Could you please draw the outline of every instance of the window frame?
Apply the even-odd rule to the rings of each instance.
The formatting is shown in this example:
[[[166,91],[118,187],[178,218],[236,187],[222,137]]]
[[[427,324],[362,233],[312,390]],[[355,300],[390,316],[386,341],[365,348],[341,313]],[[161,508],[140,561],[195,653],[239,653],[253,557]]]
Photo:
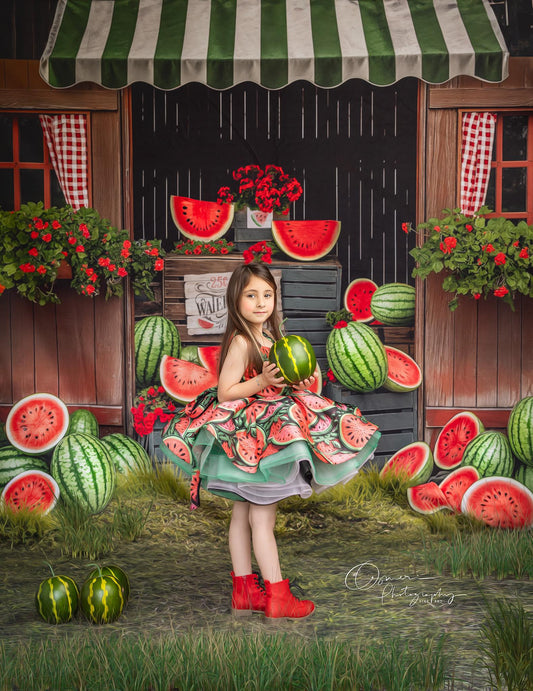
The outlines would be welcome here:
[[[460,197],[462,133],[464,114],[471,112],[490,112],[496,115],[495,141],[496,145],[496,158],[491,160],[491,172],[495,169],[495,211],[485,215],[487,218],[498,217],[513,219],[526,219],[527,224],[533,224],[533,108],[464,108],[459,110],[458,164],[457,189],[457,206],[460,207]],[[528,137],[526,158],[519,161],[515,160],[506,160],[502,159],[503,151],[503,116],[528,114]],[[507,168],[526,168],[526,207],[524,211],[503,212],[501,208],[502,204],[502,171]]]
[[[92,206],[92,189],[91,158],[90,153],[92,149],[91,144],[91,115],[89,111],[55,110],[42,109],[29,111],[20,109],[0,109],[0,114],[18,116],[13,119],[12,136],[13,162],[0,161],[0,169],[13,169],[13,187],[14,211],[20,210],[21,201],[20,170],[43,170],[43,199],[34,201],[43,201],[45,208],[49,208],[51,204],[51,173],[54,169],[50,156],[44,133],[41,128],[43,143],[43,162],[20,161],[20,142],[19,117],[35,116],[37,119],[41,115],[83,114],[86,119],[87,143],[87,166],[89,206]]]

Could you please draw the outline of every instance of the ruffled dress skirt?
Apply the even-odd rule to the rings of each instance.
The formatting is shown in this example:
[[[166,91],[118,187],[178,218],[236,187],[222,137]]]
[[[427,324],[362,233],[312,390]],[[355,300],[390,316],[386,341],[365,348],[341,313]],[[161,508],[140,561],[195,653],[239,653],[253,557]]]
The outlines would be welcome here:
[[[218,403],[216,388],[209,389],[179,412],[167,425],[163,432],[161,449],[182,471],[191,476],[191,509],[199,504],[199,484],[211,492],[233,500],[243,500],[258,504],[270,504],[295,494],[305,498],[340,483],[348,482],[372,456],[380,437],[377,426],[364,418],[359,408],[338,403],[309,391],[298,391],[291,388],[277,389],[271,387],[252,397]]]

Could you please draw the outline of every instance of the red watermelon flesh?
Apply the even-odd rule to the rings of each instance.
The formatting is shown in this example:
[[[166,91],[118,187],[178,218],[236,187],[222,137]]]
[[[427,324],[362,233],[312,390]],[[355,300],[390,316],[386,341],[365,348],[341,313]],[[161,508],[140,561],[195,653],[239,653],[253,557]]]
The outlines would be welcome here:
[[[383,385],[384,388],[393,392],[406,392],[413,391],[421,385],[422,381],[422,376],[421,371],[417,363],[406,353],[390,346],[384,346],[387,357],[388,371],[387,377]]]
[[[430,482],[416,486],[407,488],[407,497],[411,508],[420,513],[427,514],[431,514],[443,509],[449,509],[449,505],[443,492],[435,482]]]
[[[492,476],[478,480],[466,490],[461,503],[461,511],[474,517],[492,527],[506,529],[532,528],[533,524],[533,493],[520,483],[513,479],[504,477]]]
[[[449,470],[458,467],[461,463],[465,449],[468,443],[484,430],[484,426],[476,415],[467,411],[462,411],[450,419],[443,427],[437,438],[434,450],[434,457],[435,463],[440,469]]]
[[[2,493],[2,500],[3,504],[13,511],[18,511],[24,509],[31,511],[35,511],[44,515],[53,509],[60,494],[58,486],[54,478],[45,472],[37,470],[29,470],[21,473],[11,480],[5,487]]]
[[[311,261],[316,260],[328,254],[333,248],[339,236],[341,227],[340,221],[328,220],[311,220],[289,221],[273,220],[272,225],[272,234],[276,243],[283,252],[291,257],[305,261]]]
[[[211,372],[218,373],[218,365],[220,357],[221,347],[219,346],[203,346],[198,348],[197,352],[198,354],[198,358],[202,366],[209,370]]]
[[[200,394],[209,388],[217,385],[218,378],[216,372],[212,372],[201,366],[194,363],[170,356],[164,355],[161,360],[160,371],[161,383],[166,392],[175,400],[181,403],[187,403],[193,400]]]
[[[395,477],[405,479],[411,486],[426,482],[429,478],[433,469],[433,456],[430,448],[428,444],[422,441],[416,441],[405,446],[395,453],[383,467],[380,472],[380,478]]]
[[[18,449],[29,454],[41,454],[54,448],[67,432],[69,424],[69,415],[66,405],[57,397],[48,393],[34,393],[16,402],[9,412],[6,424],[6,434],[11,444]]]
[[[234,213],[234,206],[230,204],[220,204],[213,202],[172,195],[170,199],[170,207],[173,220],[176,226],[182,234],[191,239],[202,241],[213,241],[225,234],[232,224]]]
[[[462,466],[451,472],[439,485],[445,495],[450,508],[457,512],[461,512],[461,502],[465,492],[471,485],[479,479],[479,474],[476,468],[472,466]]]
[[[344,306],[352,315],[354,321],[368,322],[372,321],[373,317],[370,308],[371,297],[377,288],[377,284],[370,279],[366,278],[356,278],[348,286],[344,294]]]
[[[323,382],[322,373],[320,368],[318,364],[313,375],[314,377],[314,381],[311,385],[308,390],[312,392],[312,393],[321,394],[323,386]]]

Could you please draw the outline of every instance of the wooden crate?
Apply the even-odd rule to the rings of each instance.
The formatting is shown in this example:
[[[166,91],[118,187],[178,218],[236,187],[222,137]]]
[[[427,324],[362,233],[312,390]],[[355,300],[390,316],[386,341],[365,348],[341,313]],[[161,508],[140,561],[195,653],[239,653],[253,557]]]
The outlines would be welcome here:
[[[394,452],[417,439],[417,391],[406,393],[395,393],[380,389],[374,392],[366,393],[358,393],[347,389],[336,383],[328,382],[324,389],[324,394],[331,399],[341,403],[358,406],[365,417],[377,425],[382,433],[374,458],[374,463],[381,468]]]
[[[283,317],[287,319],[284,325],[285,332],[305,336],[314,347],[319,365],[323,370],[327,368],[325,345],[330,328],[325,319],[326,312],[340,309],[341,295],[341,265],[335,258],[309,263],[301,263],[290,261],[274,260],[269,268],[281,270],[282,277],[281,286]],[[242,254],[233,254],[229,256],[212,258],[177,255],[166,255],[163,276],[163,315],[176,323],[183,344],[207,345],[220,342],[222,335],[191,335],[187,332],[185,308],[184,275],[233,271],[243,260]]]

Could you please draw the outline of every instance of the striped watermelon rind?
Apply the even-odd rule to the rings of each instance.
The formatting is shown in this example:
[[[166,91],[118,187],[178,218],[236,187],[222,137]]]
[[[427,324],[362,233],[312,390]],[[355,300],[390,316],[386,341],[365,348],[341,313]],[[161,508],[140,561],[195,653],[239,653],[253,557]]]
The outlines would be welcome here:
[[[529,396],[522,399],[516,404],[511,412],[508,423],[508,436],[512,451],[517,458],[523,463],[529,466],[533,467],[533,396]]]
[[[124,434],[118,433],[114,433],[105,436],[101,439],[102,443],[107,447],[109,454],[115,465],[117,471],[123,475],[127,475],[131,473],[147,473],[153,468],[149,457],[145,449],[137,442]]]
[[[59,487],[62,499],[68,504],[78,504],[89,512],[94,514],[102,512],[111,499],[116,485],[116,471],[114,463],[105,445],[99,440],[92,436],[82,433],[65,436],[55,449],[52,457],[50,470]]]
[[[55,575],[44,580],[39,585],[35,597],[35,602],[38,613],[45,622],[52,624],[68,623],[77,612],[79,603],[79,590],[77,585],[73,579],[67,576],[59,575]]]
[[[370,308],[373,316],[385,325],[396,326],[404,326],[414,324],[416,292],[414,287],[404,283],[389,283],[381,286],[373,293],[370,304]]]
[[[81,433],[85,433],[98,438],[99,436],[99,425],[95,415],[90,410],[81,408],[74,411],[70,414],[69,426],[66,434]]]
[[[0,448],[0,488],[3,488],[8,482],[21,473],[28,470],[40,470],[44,472],[48,472],[49,466],[45,459],[41,457],[27,454],[9,444]]]
[[[137,386],[141,388],[160,383],[159,370],[161,360],[164,355],[179,357],[181,346],[180,336],[174,323],[165,317],[157,315],[153,315],[144,318],[137,322],[134,329],[135,353],[135,373]]]
[[[382,386],[386,379],[388,370],[387,359],[385,349],[380,339],[370,327],[360,322],[350,322],[343,328],[333,328],[328,337],[326,344],[326,352],[328,363],[337,380],[344,386],[349,389],[360,392],[368,392],[373,391]]]
[[[463,455],[462,464],[475,467],[481,478],[492,476],[512,477],[514,469],[514,460],[509,442],[506,436],[500,432],[496,431],[485,431],[474,438],[467,446]]]
[[[517,463],[518,466],[515,472],[514,479],[516,480],[525,486],[531,491],[533,492],[533,467],[522,463]]]
[[[312,345],[306,338],[296,335],[289,335],[283,337],[274,343],[270,349],[269,356],[269,361],[276,364],[280,371],[280,375],[284,378],[287,383],[297,383],[312,376],[316,368],[316,357]]]

